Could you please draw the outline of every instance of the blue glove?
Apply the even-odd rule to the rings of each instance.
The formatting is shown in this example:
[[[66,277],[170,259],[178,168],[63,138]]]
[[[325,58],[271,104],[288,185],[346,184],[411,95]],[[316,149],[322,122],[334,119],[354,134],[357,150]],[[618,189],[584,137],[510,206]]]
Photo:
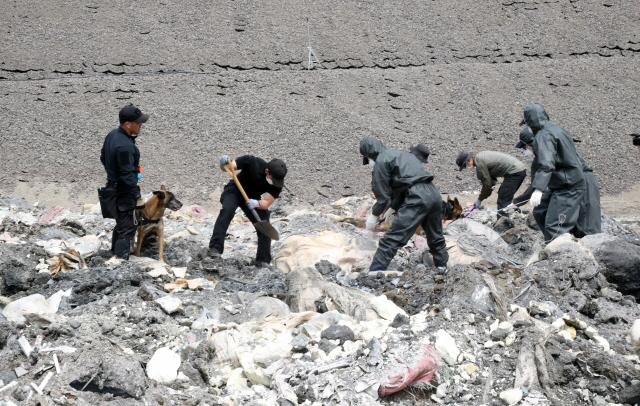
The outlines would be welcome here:
[[[223,155],[220,159],[220,164],[223,165],[227,165],[231,159],[228,155]]]
[[[474,203],[475,208],[480,208],[481,204],[482,204],[480,200],[478,198]]]
[[[259,203],[258,201],[254,199],[249,199],[245,204],[248,209],[251,210],[258,208],[259,208]]]

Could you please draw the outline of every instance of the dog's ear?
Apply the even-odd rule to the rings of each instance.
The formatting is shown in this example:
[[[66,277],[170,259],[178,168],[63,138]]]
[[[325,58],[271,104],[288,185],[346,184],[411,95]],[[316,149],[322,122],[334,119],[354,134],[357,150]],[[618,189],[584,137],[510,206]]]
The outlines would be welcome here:
[[[166,189],[164,185],[161,185],[161,189],[162,191],[166,191]]]
[[[458,197],[454,198],[453,202],[455,206],[460,206],[460,204],[457,198]]]
[[[157,196],[160,200],[164,200],[165,198],[165,192],[163,191],[154,191],[153,194]]]

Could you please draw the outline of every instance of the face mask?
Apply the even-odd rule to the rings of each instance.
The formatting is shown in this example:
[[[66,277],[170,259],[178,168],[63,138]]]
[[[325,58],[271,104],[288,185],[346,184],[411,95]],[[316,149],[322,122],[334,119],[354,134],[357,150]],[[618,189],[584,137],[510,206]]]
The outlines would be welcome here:
[[[273,185],[273,181],[267,176],[266,175],[266,180],[268,184]]]
[[[369,160],[369,165],[370,167],[374,167],[375,165],[375,161],[373,160]]]
[[[530,157],[534,156],[534,154],[531,150],[527,149],[524,150],[524,155],[528,157]]]

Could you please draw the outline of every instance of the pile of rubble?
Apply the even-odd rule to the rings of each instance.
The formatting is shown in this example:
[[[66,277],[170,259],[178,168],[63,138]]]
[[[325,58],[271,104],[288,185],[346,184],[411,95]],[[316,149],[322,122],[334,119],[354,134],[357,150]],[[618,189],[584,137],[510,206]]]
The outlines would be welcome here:
[[[153,236],[144,242],[141,256],[127,262],[113,258],[109,249],[113,221],[101,218],[98,208],[88,204],[81,214],[57,207],[49,209],[15,199],[0,200],[0,405],[169,405],[315,405],[512,404],[533,405],[574,404],[616,405],[640,403],[640,306],[640,237],[603,216],[604,233],[577,240],[566,234],[544,247],[528,212],[515,213],[498,221],[494,212],[480,211],[446,226],[445,232],[451,259],[447,276],[435,275],[427,265],[430,259],[424,238],[417,234],[398,254],[389,271],[372,274],[366,272],[381,234],[360,229],[370,198],[350,197],[321,210],[284,203],[279,204],[272,221],[282,238],[273,244],[274,266],[253,267],[257,236],[251,224],[239,214],[229,230],[223,258],[214,260],[205,255],[215,219],[197,206],[186,207],[165,217],[165,262],[157,261],[157,241]]]

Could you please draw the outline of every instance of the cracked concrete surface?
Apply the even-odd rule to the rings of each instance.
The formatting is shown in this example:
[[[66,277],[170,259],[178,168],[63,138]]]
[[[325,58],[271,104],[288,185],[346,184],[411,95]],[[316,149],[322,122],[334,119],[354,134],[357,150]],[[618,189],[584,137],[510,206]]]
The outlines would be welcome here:
[[[370,171],[359,164],[358,142],[363,136],[377,136],[391,148],[405,149],[422,141],[434,152],[428,166],[436,175],[436,183],[443,193],[473,192],[480,188],[470,172],[457,172],[453,163],[458,150],[497,150],[516,155],[529,164],[514,148],[524,107],[533,100],[546,106],[553,120],[584,141],[577,147],[594,168],[604,193],[612,194],[631,187],[640,174],[636,154],[626,134],[637,131],[638,57],[640,50],[640,7],[635,1],[585,0],[477,2],[473,1],[276,3],[183,1],[125,3],[82,1],[46,3],[7,1],[0,5],[1,38],[0,91],[4,101],[0,114],[4,125],[0,135],[0,191],[33,199],[33,189],[49,191],[39,200],[76,206],[96,200],[95,189],[105,181],[98,154],[106,133],[117,126],[117,110],[131,102],[152,115],[139,138],[143,170],[141,186],[145,193],[165,183],[186,199],[214,208],[216,192],[228,179],[214,164],[222,153],[236,156],[247,153],[285,159],[291,169],[287,184],[295,198],[314,201],[368,192]],[[312,45],[324,68],[306,71],[306,16],[311,20]]]

